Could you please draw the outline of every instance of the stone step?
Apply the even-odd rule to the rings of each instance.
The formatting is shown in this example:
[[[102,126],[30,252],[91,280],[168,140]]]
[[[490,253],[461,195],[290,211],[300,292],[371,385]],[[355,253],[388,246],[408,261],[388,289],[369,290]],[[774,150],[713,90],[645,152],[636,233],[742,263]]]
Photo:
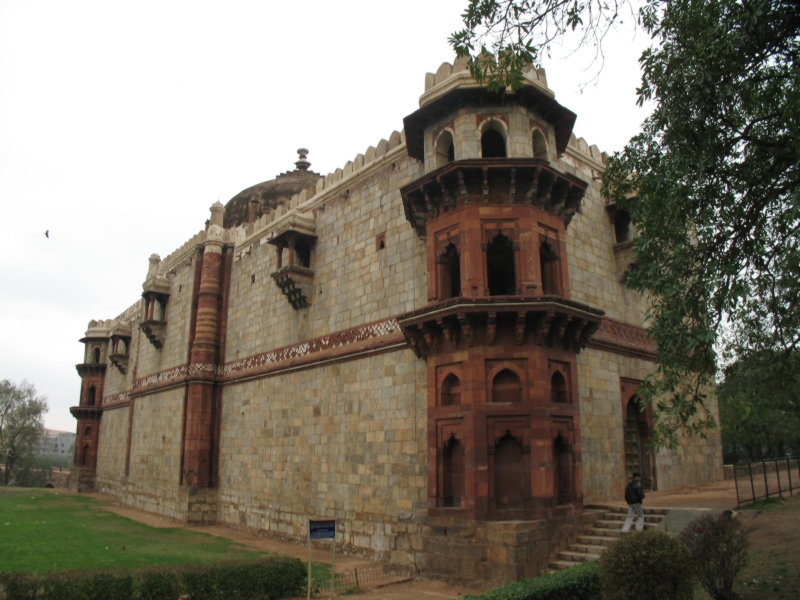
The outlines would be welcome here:
[[[588,505],[584,507],[586,511],[602,511],[626,514],[628,509],[624,506],[604,505]],[[666,515],[670,510],[666,508],[652,508],[644,506],[642,511],[647,515],[649,514],[654,515]]]
[[[598,555],[606,549],[607,545],[597,545],[578,543],[576,544],[570,544],[568,547],[568,551],[578,553],[594,555]]]
[[[563,551],[558,553],[558,559],[564,561],[577,563],[582,562],[587,562],[599,559],[599,554],[594,554],[579,552],[567,551]]]
[[[595,527],[590,530],[591,535],[596,536],[602,536],[612,538],[616,538],[621,537],[622,534],[621,529],[617,528],[618,529],[601,528]]]
[[[556,571],[564,570],[582,563],[562,560],[556,560],[558,561],[553,561],[548,564],[549,568]]]
[[[600,536],[582,535],[577,536],[577,543],[579,544],[596,547],[607,547],[617,539],[607,536]]]
[[[625,513],[610,513],[606,512],[603,517],[604,520],[609,521],[613,521],[624,522],[627,516],[627,512]],[[644,518],[646,523],[659,523],[665,517],[661,515],[651,515],[645,514]]]
[[[621,529],[624,523],[624,520],[611,520],[613,521],[605,520],[599,520],[595,522],[594,527],[596,529],[602,529],[617,530]],[[650,529],[657,528],[659,521],[653,522],[648,522],[646,518],[644,525],[646,529]],[[634,526],[636,521],[634,520]]]

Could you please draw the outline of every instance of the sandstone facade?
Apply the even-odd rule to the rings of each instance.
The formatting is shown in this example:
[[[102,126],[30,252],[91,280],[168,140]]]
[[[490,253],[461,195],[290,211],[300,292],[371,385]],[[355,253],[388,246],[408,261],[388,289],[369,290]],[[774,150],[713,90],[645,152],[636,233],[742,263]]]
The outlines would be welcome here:
[[[646,302],[625,286],[633,235],[624,215],[599,194],[606,155],[571,134],[575,115],[557,103],[542,70],[529,69],[523,91],[499,97],[476,85],[460,61],[428,75],[419,110],[405,118],[405,127],[324,178],[311,172],[303,150],[296,171],[238,194],[230,215],[217,203],[206,228],[165,259],[152,256],[141,299],[115,319],[92,321],[84,339],[81,401],[71,410],[79,421],[73,486],[110,493],[126,505],[186,523],[217,523],[290,539],[304,539],[309,518],[337,518],[342,550],[450,576],[497,581],[535,575],[583,521],[583,504],[621,497],[629,470],[642,470],[649,484],[660,489],[722,479],[720,437],[686,439],[678,450],[646,454],[651,425],[649,412],[636,409],[636,386],[654,369],[655,349],[642,328]]]

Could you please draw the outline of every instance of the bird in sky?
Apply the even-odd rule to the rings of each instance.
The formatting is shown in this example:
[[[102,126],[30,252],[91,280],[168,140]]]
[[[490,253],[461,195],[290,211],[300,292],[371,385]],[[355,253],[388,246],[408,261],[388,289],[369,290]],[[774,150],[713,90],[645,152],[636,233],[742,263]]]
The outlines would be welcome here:
[[[45,233],[45,235],[49,240],[49,231],[48,229]]]

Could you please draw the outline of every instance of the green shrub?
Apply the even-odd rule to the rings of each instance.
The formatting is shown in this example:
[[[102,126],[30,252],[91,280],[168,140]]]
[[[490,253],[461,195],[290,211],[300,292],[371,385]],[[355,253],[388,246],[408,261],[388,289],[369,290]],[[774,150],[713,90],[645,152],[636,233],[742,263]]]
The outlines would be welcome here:
[[[0,573],[0,600],[177,600],[182,597],[191,600],[278,600],[302,593],[306,582],[306,567],[299,559],[278,557],[251,561],[241,561],[212,564],[180,565],[148,567],[138,569],[57,571],[45,573],[12,571]]]
[[[150,569],[144,570],[138,574],[137,596],[139,600],[180,600],[182,591],[180,574],[174,569],[169,570],[168,569]]]
[[[598,567],[596,562],[589,562],[552,574],[545,574],[535,578],[521,581],[497,588],[479,596],[467,596],[463,600],[602,600],[600,589],[598,573]]]
[[[739,571],[746,565],[747,559],[748,542],[740,523],[727,512],[719,515],[704,515],[691,520],[679,535],[693,558],[697,578],[708,593],[715,600],[731,600],[737,597],[733,591],[734,580]]]
[[[659,531],[649,530],[639,533],[627,534],[613,544],[601,554],[599,561],[600,582],[605,600],[691,600],[693,596],[693,572],[691,556],[681,541]]]

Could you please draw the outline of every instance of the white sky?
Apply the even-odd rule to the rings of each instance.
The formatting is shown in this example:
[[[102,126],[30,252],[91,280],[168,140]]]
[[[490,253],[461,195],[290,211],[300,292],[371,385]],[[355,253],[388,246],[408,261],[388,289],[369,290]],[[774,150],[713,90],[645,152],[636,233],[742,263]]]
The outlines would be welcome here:
[[[0,0],[0,201],[7,249],[0,255],[0,379],[29,380],[50,400],[46,427],[74,431],[76,423],[67,409],[77,404],[80,381],[73,365],[82,361],[82,338],[89,320],[112,318],[139,299],[151,252],[166,256],[203,227],[213,201],[226,202],[241,190],[294,168],[297,147],[309,147],[312,169],[326,175],[402,127],[402,118],[417,109],[425,74],[455,57],[446,40],[460,23],[467,0],[407,0],[392,2],[357,0],[286,2],[254,1]],[[574,133],[610,153],[621,148],[647,114],[635,106],[635,89],[639,81],[638,57],[647,40],[645,35],[622,30],[606,48],[607,61],[598,84],[579,94],[579,84],[587,80],[588,54],[545,61],[549,83],[561,103],[578,114]]]

